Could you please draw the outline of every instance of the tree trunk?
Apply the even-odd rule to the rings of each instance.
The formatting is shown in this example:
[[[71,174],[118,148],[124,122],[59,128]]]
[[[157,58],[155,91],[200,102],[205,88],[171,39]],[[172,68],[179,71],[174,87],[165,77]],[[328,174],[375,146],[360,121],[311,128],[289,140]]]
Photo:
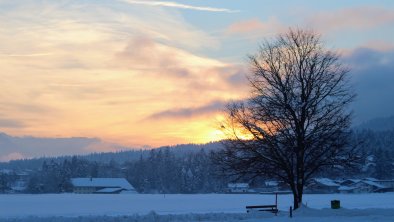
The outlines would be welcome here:
[[[299,209],[298,195],[297,193],[293,193],[294,201],[294,205],[293,203],[294,206],[293,207],[295,211],[298,207]]]
[[[303,184],[301,183],[302,184],[297,184],[298,201],[298,206],[299,208],[302,204],[303,190]]]
[[[302,203],[302,194],[294,193],[293,192],[294,206],[294,210],[300,207]]]
[[[303,189],[303,185],[297,183],[293,188],[292,186],[293,198],[294,203],[293,206],[294,210],[298,209],[301,205],[302,203]]]

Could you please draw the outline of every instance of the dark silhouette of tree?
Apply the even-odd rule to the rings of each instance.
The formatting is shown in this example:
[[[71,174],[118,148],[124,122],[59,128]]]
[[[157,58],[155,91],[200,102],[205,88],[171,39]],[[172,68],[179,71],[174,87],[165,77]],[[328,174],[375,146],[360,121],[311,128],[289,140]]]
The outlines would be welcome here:
[[[349,139],[351,119],[351,113],[347,107],[355,99],[348,77],[349,70],[339,61],[339,55],[325,48],[320,40],[320,36],[309,30],[295,29],[290,29],[287,33],[279,35],[276,38],[263,42],[257,54],[249,57],[251,71],[248,78],[252,91],[249,99],[242,102],[235,102],[228,104],[226,112],[227,118],[221,127],[228,136],[228,140],[224,142],[225,148],[215,155],[225,173],[245,177],[274,177],[288,184],[294,196],[294,209],[298,208],[302,202],[303,190],[307,180],[320,171],[326,168],[350,165],[358,158],[355,147],[350,145]]]

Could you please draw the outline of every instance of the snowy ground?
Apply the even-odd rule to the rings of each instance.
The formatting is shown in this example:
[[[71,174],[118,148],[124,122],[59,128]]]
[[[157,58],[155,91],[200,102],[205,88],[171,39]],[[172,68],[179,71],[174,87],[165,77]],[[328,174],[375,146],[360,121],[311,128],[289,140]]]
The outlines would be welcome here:
[[[101,221],[240,221],[259,221],[263,217],[265,221],[288,221],[288,210],[292,203],[292,195],[279,195],[278,204],[281,211],[280,215],[276,217],[269,213],[251,214],[245,214],[245,205],[251,205],[272,204],[276,201],[273,195],[235,194],[162,195],[131,194],[123,195],[92,195],[70,194],[22,195],[0,195],[0,221]],[[394,193],[384,193],[380,194],[325,194],[305,195],[304,202],[308,207],[297,211],[291,221],[317,221],[321,222],[330,221],[394,221]],[[341,205],[344,209],[337,210],[325,209],[330,207],[330,202],[333,198],[341,201]]]

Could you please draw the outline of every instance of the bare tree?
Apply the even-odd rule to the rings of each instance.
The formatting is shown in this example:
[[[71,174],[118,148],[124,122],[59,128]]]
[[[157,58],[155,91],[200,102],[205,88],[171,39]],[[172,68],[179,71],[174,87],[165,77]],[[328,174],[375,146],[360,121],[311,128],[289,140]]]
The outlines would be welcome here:
[[[287,183],[291,189],[294,196],[294,208],[297,209],[302,201],[305,182],[318,172],[326,167],[335,167],[352,164],[357,158],[356,149],[349,145],[349,129],[351,122],[351,113],[347,107],[355,98],[348,77],[348,69],[340,63],[338,54],[324,48],[320,36],[311,31],[299,29],[294,30],[290,29],[287,33],[279,35],[274,39],[265,41],[256,55],[250,56],[251,73],[248,77],[251,89],[251,96],[247,101],[230,103],[227,108],[227,120],[223,123],[222,128],[229,137],[224,143],[225,149],[215,155],[225,172],[240,176],[252,176],[275,177]]]

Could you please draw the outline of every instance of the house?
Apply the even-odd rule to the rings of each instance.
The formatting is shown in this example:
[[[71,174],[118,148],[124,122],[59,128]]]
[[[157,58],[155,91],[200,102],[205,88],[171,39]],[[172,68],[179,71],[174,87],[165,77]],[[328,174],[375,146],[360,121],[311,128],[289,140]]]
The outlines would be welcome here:
[[[394,180],[380,180],[373,178],[366,178],[362,179],[348,179],[343,181],[340,185],[342,185],[337,190],[341,193],[361,193],[382,192],[387,192],[394,191]]]
[[[278,191],[279,189],[279,182],[274,180],[269,180],[271,181],[265,181],[264,184],[264,189],[261,191],[265,192],[269,192]]]
[[[354,188],[352,192],[353,193],[364,193],[381,192],[385,192],[387,191],[387,187],[370,180],[362,180],[352,185]]]
[[[30,172],[26,171],[20,171],[22,172],[18,172],[14,175],[16,175],[16,179],[13,184],[12,182],[11,189],[15,192],[20,193],[25,191],[27,189],[28,183],[30,176]]]
[[[339,183],[341,186],[345,186],[349,187],[356,183],[360,182],[362,180],[360,179],[348,179],[344,180]]]
[[[226,192],[227,191],[229,193],[246,193],[250,192],[249,188],[249,184],[247,183],[229,183],[227,186]]]
[[[354,193],[354,192],[356,188],[357,187],[349,186],[342,185],[338,188],[338,192],[343,194],[350,193]]]
[[[134,188],[126,179],[122,178],[71,178],[71,182],[73,186],[74,193],[85,194],[95,193],[96,194],[117,194],[121,192],[133,193],[137,193]]]
[[[390,180],[379,180],[373,181],[381,185],[386,187],[387,188],[389,189],[386,191],[394,191],[394,179]]]
[[[338,188],[338,192],[341,193],[354,193],[356,187],[352,186],[356,183],[360,182],[362,180],[360,179],[344,179],[336,182],[341,186]]]
[[[306,193],[334,193],[338,192],[338,188],[341,186],[339,184],[332,180],[327,178],[314,178],[310,180],[306,187],[305,192]]]
[[[266,187],[276,187],[277,188],[279,184],[279,182],[274,180],[270,180],[272,181],[265,181],[265,183],[264,183]]]
[[[18,171],[5,169],[1,169],[0,172],[6,179],[6,183],[5,190],[8,193],[20,193],[24,192],[27,188],[27,185],[30,175],[27,171]]]

